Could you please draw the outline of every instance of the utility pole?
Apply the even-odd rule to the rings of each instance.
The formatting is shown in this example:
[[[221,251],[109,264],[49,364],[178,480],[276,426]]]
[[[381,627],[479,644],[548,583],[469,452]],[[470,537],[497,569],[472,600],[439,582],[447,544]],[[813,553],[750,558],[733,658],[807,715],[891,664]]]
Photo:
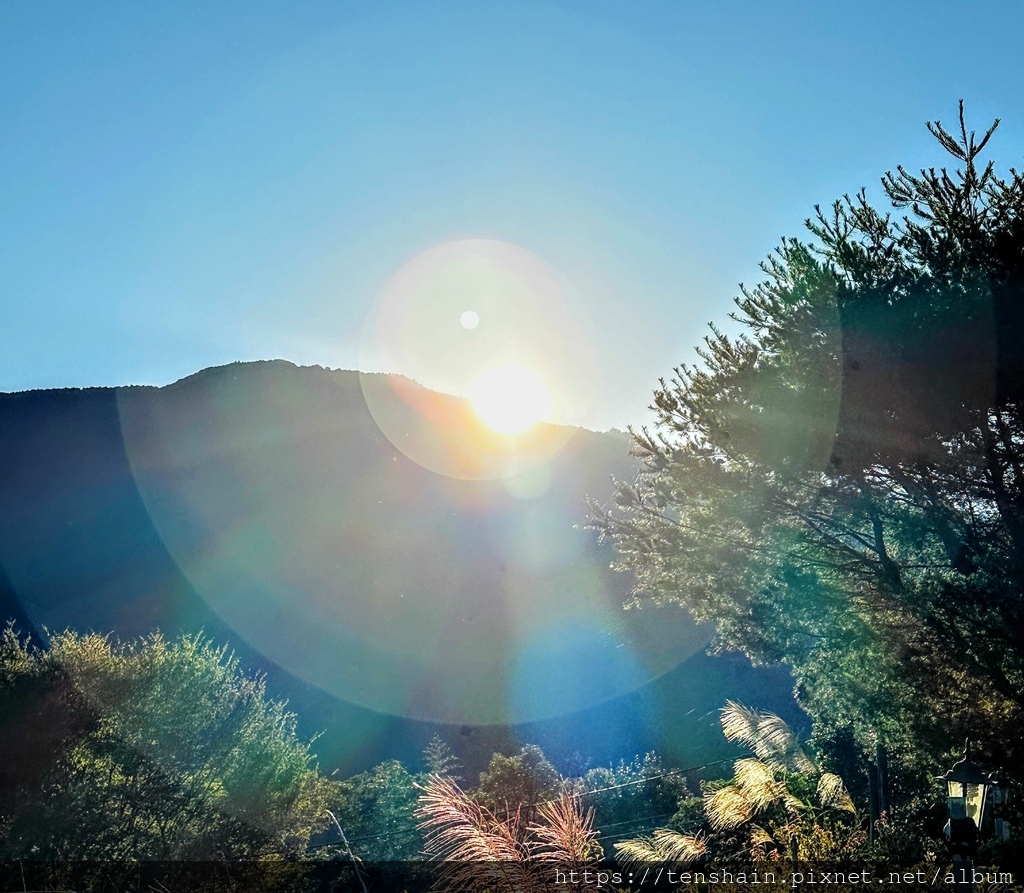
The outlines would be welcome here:
[[[359,868],[359,864],[358,859],[354,856],[346,836],[342,828],[335,815],[329,810],[325,810],[328,816],[330,817],[338,831],[343,844],[349,857],[352,862],[363,893],[369,893]]]

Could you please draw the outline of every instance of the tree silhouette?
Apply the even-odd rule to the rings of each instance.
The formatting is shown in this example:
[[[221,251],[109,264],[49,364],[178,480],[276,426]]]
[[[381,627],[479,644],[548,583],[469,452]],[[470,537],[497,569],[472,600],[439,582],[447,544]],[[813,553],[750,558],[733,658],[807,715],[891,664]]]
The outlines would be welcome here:
[[[958,167],[889,173],[881,181],[893,211],[877,211],[863,193],[846,197],[808,220],[809,242],[787,239],[763,266],[766,280],[739,296],[734,318],[744,329],[735,337],[712,328],[695,367],[679,367],[655,394],[656,429],[635,432],[635,450],[645,464],[637,481],[619,483],[612,511],[596,507],[595,524],[617,545],[620,565],[635,574],[635,601],[681,602],[700,620],[716,621],[719,647],[741,649],[758,661],[787,661],[795,671],[800,699],[816,718],[819,735],[849,726],[865,750],[881,739],[898,755],[898,768],[916,765],[923,780],[945,760],[968,731],[984,759],[1013,768],[1024,764],[1020,730],[1024,720],[1024,342],[1024,176],[1012,169],[1005,179],[979,160],[999,121],[980,138],[966,128],[961,104],[958,134],[935,122],[928,127]]]

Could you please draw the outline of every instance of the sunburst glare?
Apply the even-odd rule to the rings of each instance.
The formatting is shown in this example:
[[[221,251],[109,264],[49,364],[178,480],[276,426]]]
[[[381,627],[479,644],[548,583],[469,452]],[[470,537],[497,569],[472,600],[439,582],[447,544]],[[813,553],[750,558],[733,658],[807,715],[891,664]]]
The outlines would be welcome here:
[[[470,387],[469,394],[474,413],[489,428],[497,433],[510,436],[523,433],[545,417],[549,409],[549,398],[547,389],[540,377],[524,366],[510,364],[490,368],[477,377]]]
[[[434,246],[408,259],[384,284],[368,312],[360,352],[361,383],[366,404],[383,434],[410,459],[434,472],[464,479],[498,479],[520,474],[553,458],[573,432],[567,426],[579,421],[593,401],[597,373],[588,310],[569,280],[544,259],[517,245],[493,239],[465,239]],[[374,372],[397,373],[386,378]]]

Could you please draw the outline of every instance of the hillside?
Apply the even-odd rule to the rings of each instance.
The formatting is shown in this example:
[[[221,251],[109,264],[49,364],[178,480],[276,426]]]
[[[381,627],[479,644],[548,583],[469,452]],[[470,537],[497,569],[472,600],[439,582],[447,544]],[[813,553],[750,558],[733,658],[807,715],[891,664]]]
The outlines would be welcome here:
[[[707,755],[718,746],[711,722],[692,723],[731,696],[791,715],[786,674],[759,672],[734,657],[710,658],[701,652],[707,637],[678,609],[622,611],[629,580],[608,570],[610,555],[582,525],[586,496],[607,497],[610,477],[632,475],[626,435],[545,426],[514,455],[499,454],[470,423],[461,401],[433,394],[402,380],[272,361],[211,368],[164,388],[59,390],[0,395],[0,611],[38,634],[67,627],[136,636],[158,628],[169,634],[200,629],[235,648],[249,666],[268,673],[272,694],[288,698],[308,733],[325,731],[317,747],[325,764],[354,768],[388,757],[409,758],[439,728],[472,768],[494,749],[533,739],[566,759],[575,751],[600,762],[654,746],[684,761]],[[453,478],[480,450],[516,466],[508,477]],[[462,463],[431,471],[457,453]]]

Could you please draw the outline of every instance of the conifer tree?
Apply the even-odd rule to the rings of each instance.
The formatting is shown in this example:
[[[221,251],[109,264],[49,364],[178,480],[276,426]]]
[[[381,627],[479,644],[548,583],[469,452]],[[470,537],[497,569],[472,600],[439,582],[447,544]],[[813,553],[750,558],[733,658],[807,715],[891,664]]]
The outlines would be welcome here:
[[[1024,727],[1024,263],[1024,176],[1011,168],[1006,178],[980,159],[999,121],[979,138],[966,127],[962,105],[955,133],[934,122],[928,127],[955,166],[912,173],[901,166],[881,179],[890,210],[875,209],[863,191],[836,202],[807,221],[809,240],[786,239],[763,267],[766,279],[737,298],[738,336],[712,329],[695,367],[680,367],[655,393],[656,427],[635,432],[635,449],[645,465],[637,481],[619,483],[613,509],[596,508],[596,524],[617,546],[620,565],[635,574],[635,601],[680,602],[699,619],[716,622],[718,647],[742,650],[759,662],[788,662],[797,677],[799,698],[818,720],[818,734],[850,727],[867,752],[882,739],[906,765],[917,762],[922,778],[940,767],[968,733],[978,744],[978,757],[1013,772],[1024,763],[1020,728]]]

